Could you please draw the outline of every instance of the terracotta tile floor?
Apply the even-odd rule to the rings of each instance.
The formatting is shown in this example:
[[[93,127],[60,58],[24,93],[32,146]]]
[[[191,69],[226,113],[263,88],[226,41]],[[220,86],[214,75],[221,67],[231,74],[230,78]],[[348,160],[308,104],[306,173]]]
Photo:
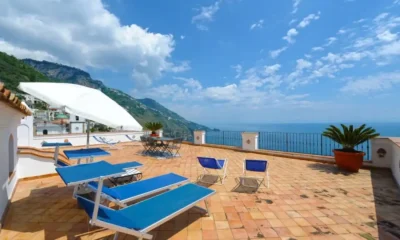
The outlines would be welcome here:
[[[112,162],[120,162],[136,160],[144,164],[142,170],[145,178],[172,172],[188,177],[195,183],[201,170],[195,156],[210,156],[229,158],[228,177],[224,185],[208,186],[218,192],[207,200],[210,216],[203,216],[194,211],[184,213],[152,231],[155,239],[176,239],[180,240],[209,239],[260,239],[398,239],[400,235],[400,192],[393,180],[389,170],[362,170],[357,174],[348,174],[337,171],[334,166],[298,160],[281,158],[214,148],[183,145],[180,158],[170,159],[158,159],[140,156],[141,147],[126,147],[121,150],[111,150],[112,156],[105,159]],[[3,227],[0,234],[0,239],[112,239],[112,231],[89,226],[86,214],[78,208],[75,200],[71,198],[72,188],[66,187],[58,176],[34,180],[22,181],[18,185]],[[264,159],[270,160],[270,189],[261,188],[253,194],[250,189],[237,184],[237,177],[241,175],[243,158]],[[119,239],[135,239],[129,236],[122,235]]]

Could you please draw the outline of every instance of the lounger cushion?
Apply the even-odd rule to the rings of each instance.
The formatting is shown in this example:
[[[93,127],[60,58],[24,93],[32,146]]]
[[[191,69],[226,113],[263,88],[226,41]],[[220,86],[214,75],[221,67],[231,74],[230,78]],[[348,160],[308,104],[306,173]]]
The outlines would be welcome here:
[[[188,181],[188,179],[179,175],[172,173],[159,176],[132,183],[127,184],[111,188],[107,188],[106,186],[103,186],[103,193],[110,196],[115,199],[123,201],[124,200],[132,198],[137,197],[144,194],[148,195],[149,192],[155,191],[161,188],[164,188],[168,186],[174,185]],[[97,190],[97,182],[92,182],[88,185]]]
[[[134,168],[142,167],[144,165],[140,163],[135,161],[130,161],[132,162],[127,162],[115,164],[112,165],[117,166],[125,170],[127,169]]]
[[[70,150],[65,150],[63,151],[66,156],[70,159],[85,158],[102,156],[111,155],[109,152],[107,152],[100,148],[90,148],[86,149]]]
[[[246,159],[245,162],[245,166],[246,170],[251,171],[261,172],[265,172],[267,168],[268,164],[268,161],[266,160],[252,160]]]
[[[198,157],[199,162],[204,168],[215,169],[222,169],[224,167],[225,161],[226,160],[218,160],[214,158],[204,157]]]
[[[162,220],[176,213],[184,208],[201,200],[215,193],[215,191],[195,184],[190,183],[143,201],[120,210],[113,210],[100,205],[97,219],[114,225],[133,229],[139,231],[145,229]],[[79,197],[78,196],[78,201],[88,214],[90,216],[92,216],[94,205],[92,201]]]
[[[89,181],[101,177],[99,176],[109,177],[124,173],[124,171],[119,167],[117,167],[105,161],[99,161],[91,163],[75,165],[71,166],[61,167],[56,168],[56,170],[66,185],[84,181]]]

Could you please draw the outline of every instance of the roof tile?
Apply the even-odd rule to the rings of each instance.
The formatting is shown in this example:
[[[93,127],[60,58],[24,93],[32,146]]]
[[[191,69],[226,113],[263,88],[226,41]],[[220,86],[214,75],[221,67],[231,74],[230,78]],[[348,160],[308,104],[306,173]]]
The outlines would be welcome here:
[[[10,107],[14,108],[19,111],[25,115],[29,116],[33,114],[32,113],[28,107],[24,105],[20,99],[13,93],[12,93],[9,89],[5,88],[4,84],[0,82],[0,101],[4,102],[10,106]]]

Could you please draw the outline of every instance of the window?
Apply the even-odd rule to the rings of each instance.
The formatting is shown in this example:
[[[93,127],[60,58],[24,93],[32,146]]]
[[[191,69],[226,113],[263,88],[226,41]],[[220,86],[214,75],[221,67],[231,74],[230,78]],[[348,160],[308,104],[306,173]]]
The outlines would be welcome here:
[[[79,116],[75,116],[76,121],[79,121]]]
[[[8,152],[9,160],[8,158],[9,164],[9,177],[11,177],[14,171],[14,159],[15,155],[14,150],[14,139],[12,133],[9,138],[8,147]]]
[[[46,129],[43,130],[43,135],[47,135],[48,134],[48,130]]]

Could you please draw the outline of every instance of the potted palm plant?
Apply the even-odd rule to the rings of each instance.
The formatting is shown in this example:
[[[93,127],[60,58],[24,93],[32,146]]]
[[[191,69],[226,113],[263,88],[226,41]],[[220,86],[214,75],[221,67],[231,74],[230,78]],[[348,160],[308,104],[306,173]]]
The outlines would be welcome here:
[[[365,124],[364,124],[357,128],[355,128],[351,125],[347,126],[341,123],[342,130],[335,126],[331,125],[323,132],[323,136],[327,137],[336,142],[342,145],[342,149],[333,149],[336,164],[338,168],[349,171],[354,172],[358,172],[361,167],[363,163],[363,157],[365,154],[364,152],[355,150],[356,146],[365,142],[371,139],[379,136],[379,133],[376,133],[375,129],[368,127],[367,129]]]
[[[163,127],[163,125],[159,122],[148,122],[144,124],[145,128],[151,131],[151,136],[158,136],[157,132],[155,131],[162,129]]]

